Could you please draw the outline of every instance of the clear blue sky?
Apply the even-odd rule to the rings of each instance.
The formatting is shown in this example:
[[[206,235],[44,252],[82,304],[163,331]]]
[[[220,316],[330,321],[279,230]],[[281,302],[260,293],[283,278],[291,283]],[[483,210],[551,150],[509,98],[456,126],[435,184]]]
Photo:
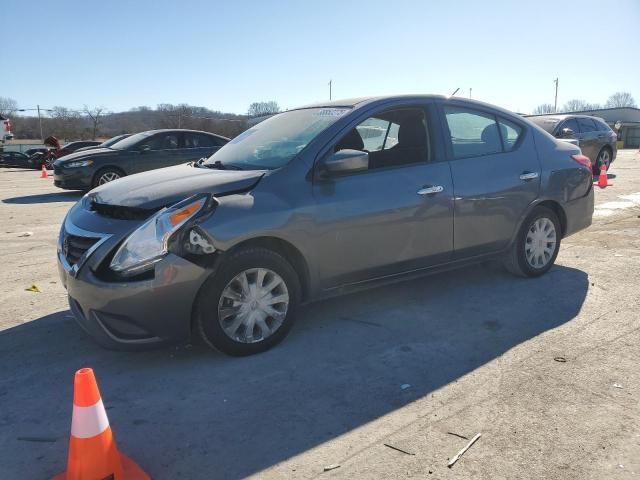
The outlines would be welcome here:
[[[15,98],[21,107],[62,105],[71,108],[102,105],[113,111],[161,103],[186,103],[234,113],[244,113],[252,101],[275,100],[285,109],[328,98],[328,80],[333,79],[334,98],[397,93],[428,93],[451,94],[458,86],[466,97],[471,86],[474,98],[526,113],[541,103],[554,103],[554,78],[559,77],[559,105],[574,97],[601,104],[614,91],[629,91],[640,104],[640,0],[488,1],[324,0],[320,1],[92,0],[24,0],[1,2],[2,62],[0,70],[0,96]]]

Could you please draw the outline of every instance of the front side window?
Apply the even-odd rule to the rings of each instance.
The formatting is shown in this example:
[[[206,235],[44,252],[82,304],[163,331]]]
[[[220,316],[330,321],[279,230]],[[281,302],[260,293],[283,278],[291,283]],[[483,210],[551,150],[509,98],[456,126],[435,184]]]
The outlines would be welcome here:
[[[346,133],[336,144],[334,148],[335,151],[347,149],[363,151],[369,153],[369,170],[427,162],[430,156],[430,144],[426,118],[424,108],[400,108],[385,111],[368,118]]]
[[[177,149],[179,146],[179,142],[178,135],[174,133],[168,133],[164,134],[159,134],[152,137],[144,144],[150,147],[151,150],[166,150]]]
[[[222,164],[231,165],[243,169],[274,169],[282,167],[288,163],[322,132],[341,117],[349,112],[351,108],[309,108],[305,109],[294,110],[276,115],[262,122],[247,130],[227,143],[211,157],[204,165]]]
[[[502,152],[503,148],[500,133],[494,116],[476,111],[457,107],[445,107],[445,116],[449,129],[454,159],[492,154]]]
[[[185,148],[208,148],[218,146],[214,142],[214,137],[208,135],[196,133],[185,133]]]
[[[562,135],[562,130],[566,128],[570,129],[576,134],[580,133],[580,131],[578,123],[575,118],[570,118],[565,121],[561,126],[560,130],[558,131],[558,135]]]

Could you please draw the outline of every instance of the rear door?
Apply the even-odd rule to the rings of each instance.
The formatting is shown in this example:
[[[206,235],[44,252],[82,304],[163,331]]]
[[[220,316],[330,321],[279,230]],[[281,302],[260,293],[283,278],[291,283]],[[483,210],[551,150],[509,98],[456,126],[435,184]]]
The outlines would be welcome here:
[[[444,105],[442,110],[447,137],[454,192],[454,258],[466,258],[498,251],[506,247],[513,236],[520,221],[530,203],[536,199],[539,193],[541,168],[536,153],[531,132],[525,124],[498,116],[489,111],[450,104]]]
[[[343,149],[369,151],[369,170],[325,179],[314,178],[313,192],[315,201],[316,234],[314,249],[318,259],[322,284],[327,288],[429,266],[447,261],[451,259],[453,234],[452,186],[450,170],[442,149],[434,140],[440,136],[433,128],[432,108],[427,105],[417,105],[399,108],[385,108],[357,120],[321,157]]]
[[[582,118],[578,117],[577,121],[580,128],[580,146],[582,153],[590,158],[594,162],[599,151],[598,128],[592,118]]]
[[[184,154],[185,162],[196,160],[209,157],[219,149],[221,144],[220,140],[216,137],[202,133],[196,132],[184,132]]]

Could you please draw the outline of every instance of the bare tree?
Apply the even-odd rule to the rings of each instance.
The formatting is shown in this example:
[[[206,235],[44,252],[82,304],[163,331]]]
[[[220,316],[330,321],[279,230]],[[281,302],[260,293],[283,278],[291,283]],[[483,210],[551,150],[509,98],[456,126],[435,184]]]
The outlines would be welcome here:
[[[82,132],[82,119],[79,112],[65,108],[67,107],[54,106],[52,110],[53,128],[53,134],[60,139],[66,140],[79,138]]]
[[[281,111],[279,106],[277,102],[273,101],[266,102],[255,102],[250,105],[247,113],[249,117],[254,117],[273,114],[278,113]]]
[[[18,111],[18,106],[17,101],[11,98],[7,97],[0,97],[0,114],[7,116],[11,116],[17,109]]]
[[[588,110],[589,108],[589,104],[587,101],[580,99],[573,99],[568,101],[563,105],[562,110],[564,112],[572,112]]]
[[[616,92],[608,98],[605,104],[606,109],[607,108],[632,107],[638,107],[634,99],[630,93],[626,92]]]
[[[92,139],[95,140],[101,120],[101,116],[106,113],[106,109],[103,107],[96,107],[90,110],[87,105],[84,105],[83,111],[89,118],[92,124]]]
[[[543,104],[539,105],[533,110],[533,114],[536,115],[554,113],[554,106],[550,104]]]

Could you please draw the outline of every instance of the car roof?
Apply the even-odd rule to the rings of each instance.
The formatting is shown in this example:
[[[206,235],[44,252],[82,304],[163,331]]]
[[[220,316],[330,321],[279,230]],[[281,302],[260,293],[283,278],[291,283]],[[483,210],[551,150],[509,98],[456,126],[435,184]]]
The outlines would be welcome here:
[[[402,95],[376,96],[350,98],[334,100],[326,102],[319,102],[306,105],[291,110],[297,110],[311,108],[358,108],[375,104],[383,104],[387,102],[407,101],[408,102],[424,100],[438,100],[458,104],[462,104],[471,107],[487,108],[501,112],[506,115],[517,116],[514,112],[505,109],[498,106],[481,101],[454,96],[448,96],[433,94],[406,94]]]
[[[139,132],[137,133],[143,133],[149,135],[166,132],[182,132],[199,133],[214,136],[220,138],[229,140],[228,138],[221,135],[209,132],[197,130],[185,129],[154,129],[156,130],[151,130]],[[130,135],[135,135],[134,133]]]
[[[526,118],[534,119],[547,119],[553,121],[560,121],[564,120],[568,118],[588,118],[592,119],[594,118],[602,120],[601,117],[591,115],[577,114],[573,114],[567,113],[569,114],[555,114],[533,115],[525,115]]]

